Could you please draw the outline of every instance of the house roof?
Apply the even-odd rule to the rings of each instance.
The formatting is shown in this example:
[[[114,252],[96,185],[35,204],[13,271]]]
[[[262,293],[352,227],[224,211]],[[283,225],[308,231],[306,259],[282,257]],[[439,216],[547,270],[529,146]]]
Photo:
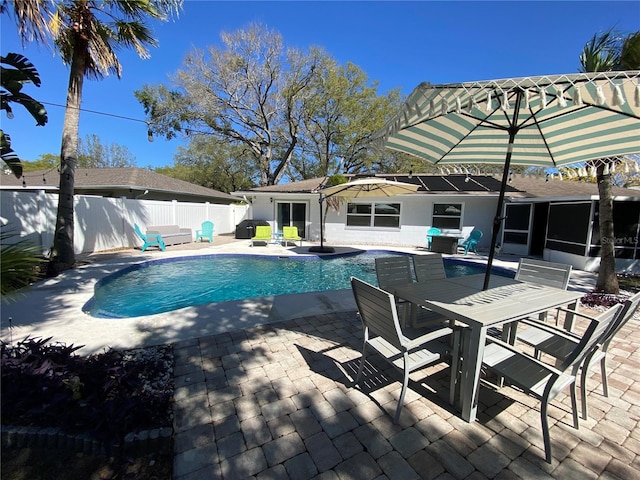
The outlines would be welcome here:
[[[442,175],[420,174],[378,174],[374,176],[401,182],[421,185],[416,193],[429,194],[453,194],[496,195],[500,192],[501,180],[498,176],[486,175],[470,175],[458,174]],[[548,181],[544,178],[531,176],[513,175],[506,188],[506,196],[514,198],[588,197],[597,196],[598,192],[597,184],[584,182],[552,180]],[[251,193],[263,192],[268,193],[309,193],[316,192],[326,180],[326,176],[302,181],[251,189]],[[613,194],[617,196],[640,197],[640,191],[632,189],[613,187]],[[362,177],[371,175],[344,175],[348,178]]]
[[[344,174],[347,179],[371,177],[385,178],[389,180],[419,185],[418,193],[428,194],[443,193],[460,193],[491,194],[500,190],[500,180],[488,175],[453,175],[393,174],[359,175]],[[254,193],[258,192],[279,193],[309,193],[316,192],[326,181],[327,177],[320,177],[291,183],[253,188],[249,192]],[[518,190],[508,186],[507,190],[516,194]]]
[[[152,193],[173,194],[180,194],[188,197],[209,198],[213,201],[229,203],[239,201],[236,197],[229,194],[197,185],[157,173],[147,169],[131,167],[132,168],[78,168],[75,173],[74,186],[76,193],[90,193],[94,191],[99,194],[104,194],[105,191],[118,192],[128,192],[132,191],[138,194],[148,190]],[[20,187],[29,189],[58,191],[59,175],[57,169],[39,171],[25,172],[22,178],[18,179],[12,175],[0,175],[0,189],[16,189]],[[146,195],[145,198],[152,198],[152,195]]]
[[[597,184],[590,182],[550,180],[541,177],[518,175],[514,175],[510,184],[519,191],[526,192],[527,197],[540,198],[567,197],[578,197],[599,196]],[[612,187],[612,192],[614,196],[623,197],[640,197],[640,191],[635,189],[616,187]]]

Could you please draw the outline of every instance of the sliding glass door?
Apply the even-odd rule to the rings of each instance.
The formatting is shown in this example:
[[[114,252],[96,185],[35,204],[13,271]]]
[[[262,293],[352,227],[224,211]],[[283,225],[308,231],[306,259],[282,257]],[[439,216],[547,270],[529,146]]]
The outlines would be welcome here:
[[[299,235],[303,238],[306,238],[305,232],[306,224],[306,215],[307,205],[306,203],[286,202],[277,202],[276,209],[277,207],[276,218],[278,231],[282,231],[282,226],[297,226]]]

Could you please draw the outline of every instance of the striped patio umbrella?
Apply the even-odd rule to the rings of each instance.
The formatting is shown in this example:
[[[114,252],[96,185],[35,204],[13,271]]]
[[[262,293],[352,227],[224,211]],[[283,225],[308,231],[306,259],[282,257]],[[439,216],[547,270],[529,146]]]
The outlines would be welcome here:
[[[327,198],[334,197],[352,198],[371,197],[389,197],[398,195],[415,193],[420,186],[416,184],[411,184],[388,180],[383,178],[369,177],[365,177],[319,190],[320,218],[320,246],[313,246],[309,248],[309,252],[324,253],[330,253],[334,252],[333,247],[328,247],[324,245],[324,241],[322,204]]]
[[[410,95],[399,113],[375,135],[377,145],[411,154],[436,164],[504,164],[501,189],[494,223],[485,283],[487,288],[496,244],[502,221],[501,215],[509,172],[512,165],[555,167],[570,165],[597,159],[640,153],[640,71],[620,71],[518,78],[442,85],[420,84]]]

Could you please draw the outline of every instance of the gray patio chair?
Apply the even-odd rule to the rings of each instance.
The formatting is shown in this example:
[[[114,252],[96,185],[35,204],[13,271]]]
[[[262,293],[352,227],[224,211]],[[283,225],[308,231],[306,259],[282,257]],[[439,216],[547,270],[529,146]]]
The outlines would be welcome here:
[[[520,258],[518,268],[515,277],[516,280],[564,289],[567,288],[572,268],[571,265],[544,261],[526,258]]]
[[[379,288],[388,292],[394,293],[394,288],[400,285],[414,282],[409,256],[403,255],[397,256],[381,257],[375,258],[375,269]],[[411,311],[411,303],[399,298],[396,298],[397,305],[403,325],[406,325],[406,321]]]
[[[520,281],[558,288],[566,290],[568,285],[572,269],[572,265],[544,261],[526,258],[521,258],[514,278]],[[539,315],[540,320],[548,320],[548,312],[544,312]],[[557,312],[554,316],[556,323],[558,323],[558,317]]]
[[[591,364],[600,361],[603,395],[608,398],[608,384],[606,362],[608,349],[613,339],[618,333],[634,315],[640,306],[640,291],[628,299],[624,304],[617,321],[612,324],[608,332],[586,357],[582,365],[581,381],[580,388],[581,392],[582,414],[583,419],[588,420],[587,393],[586,382],[589,369]],[[567,331],[563,329],[533,320],[522,321],[529,327],[523,334],[517,336],[518,340],[534,348],[536,358],[540,358],[542,352],[555,358],[559,361],[567,357],[574,347],[582,338],[578,335]]]
[[[412,256],[415,275],[418,282],[427,282],[431,280],[446,279],[446,274],[442,254],[438,253],[431,253],[429,254]],[[417,328],[429,326],[447,321],[447,319],[436,313],[421,307],[416,310],[415,315],[412,319],[412,326]]]
[[[415,274],[418,282],[426,282],[435,279],[444,279],[446,276],[442,254],[438,253],[430,253],[432,254],[418,255],[412,255]]]
[[[358,385],[366,361],[367,347],[370,347],[403,374],[402,387],[393,422],[398,423],[409,379],[410,373],[440,361],[444,361],[447,356],[451,356],[451,374],[449,398],[450,403],[454,402],[455,386],[458,370],[460,336],[459,329],[444,327],[415,338],[406,337],[399,324],[395,299],[393,295],[354,277],[351,278],[352,289],[364,331],[364,340],[361,360],[357,375],[353,383]]]
[[[574,427],[579,429],[579,421],[577,411],[576,382],[576,376],[581,365],[592,350],[601,341],[611,326],[622,314],[622,305],[616,305],[594,318],[578,313],[574,314],[590,320],[583,336],[566,357],[555,367],[541,361],[520,351],[515,346],[487,336],[488,344],[484,351],[483,366],[531,396],[540,400],[541,404],[540,411],[546,461],[550,464],[552,459],[549,426],[547,415],[549,402],[555,398],[565,388],[570,387]]]

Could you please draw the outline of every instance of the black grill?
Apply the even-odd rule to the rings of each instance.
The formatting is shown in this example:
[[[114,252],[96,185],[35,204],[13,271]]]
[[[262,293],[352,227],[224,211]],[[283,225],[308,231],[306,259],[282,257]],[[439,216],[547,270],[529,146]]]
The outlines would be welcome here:
[[[235,235],[235,239],[249,239],[254,236],[255,226],[267,226],[270,224],[264,220],[244,220],[236,226]]]

